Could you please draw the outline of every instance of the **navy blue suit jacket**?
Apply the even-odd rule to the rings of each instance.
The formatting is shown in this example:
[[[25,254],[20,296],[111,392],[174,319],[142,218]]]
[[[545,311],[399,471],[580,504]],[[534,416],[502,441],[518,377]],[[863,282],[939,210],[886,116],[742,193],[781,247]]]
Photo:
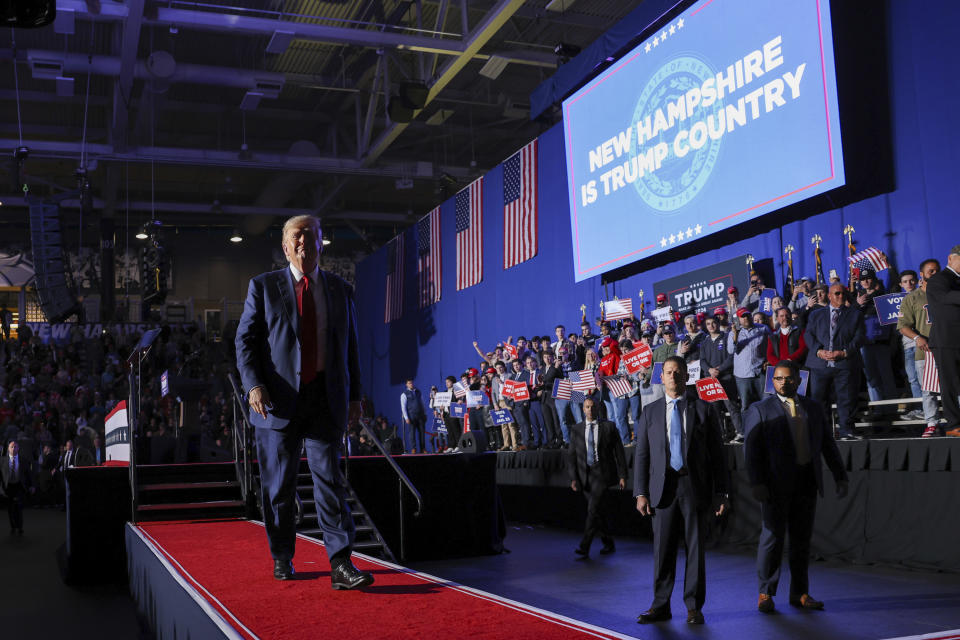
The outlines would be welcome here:
[[[706,403],[698,398],[695,393],[688,391],[685,398],[686,406],[685,412],[686,434],[684,441],[684,460],[701,509],[710,506],[714,493],[726,493],[726,464],[719,425],[715,414]],[[670,456],[666,430],[666,398],[662,397],[645,407],[641,414],[636,435],[634,470],[634,496],[645,495],[653,508],[661,508],[671,503],[674,497],[671,491],[665,489]]]
[[[862,313],[857,309],[845,306],[840,308],[840,314],[833,342],[833,350],[846,350],[847,358],[836,361],[836,368],[842,369],[861,368],[862,366],[859,350],[865,340],[865,327]],[[814,310],[808,317],[804,338],[809,350],[805,366],[810,369],[827,369],[827,362],[816,355],[820,349],[830,350],[830,319],[832,306]]]
[[[796,451],[785,408],[777,395],[773,394],[750,406],[743,416],[745,434],[745,458],[750,485],[765,485],[773,496],[790,494],[794,488],[796,461]],[[845,481],[847,477],[838,448],[822,408],[812,400],[798,395],[798,404],[802,413],[806,415],[811,456],[818,492],[823,496],[822,459],[826,462],[836,482]]]
[[[293,275],[288,267],[281,270],[261,274],[250,281],[246,300],[236,335],[237,364],[244,389],[248,391],[257,386],[265,386],[273,406],[265,419],[255,412],[250,412],[250,420],[254,427],[284,429],[295,415],[300,379],[300,361],[299,324]],[[346,429],[349,401],[359,401],[361,396],[356,313],[352,287],[336,275],[320,270],[318,279],[326,299],[327,325],[325,372],[327,399],[337,428]]]

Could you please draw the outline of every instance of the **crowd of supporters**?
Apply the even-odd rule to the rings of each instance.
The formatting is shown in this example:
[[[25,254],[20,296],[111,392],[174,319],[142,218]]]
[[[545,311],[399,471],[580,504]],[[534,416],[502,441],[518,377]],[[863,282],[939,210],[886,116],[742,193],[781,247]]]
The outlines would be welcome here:
[[[625,446],[631,446],[635,437],[633,427],[644,407],[663,395],[663,387],[653,378],[657,364],[676,354],[690,363],[699,362],[699,377],[718,378],[729,399],[713,404],[722,415],[726,442],[743,442],[744,435],[739,417],[749,406],[764,397],[767,368],[786,359],[813,370],[813,383],[807,391],[825,403],[837,402],[840,439],[860,439],[853,429],[857,397],[864,390],[870,401],[922,398],[922,402],[872,404],[867,417],[890,424],[902,410],[901,419],[923,424],[922,437],[943,435],[935,394],[921,390],[920,380],[930,327],[921,310],[925,308],[925,281],[940,269],[938,260],[925,260],[917,271],[901,271],[896,290],[907,294],[899,324],[881,324],[873,299],[888,292],[873,270],[863,269],[853,292],[838,282],[815,284],[811,278],[800,278],[787,297],[767,288],[761,276],[752,274],[749,290],[743,295],[731,286],[726,304],[705,312],[674,315],[673,319],[656,322],[651,318],[588,322],[583,318],[577,334],[558,323],[550,335],[510,338],[486,352],[474,341],[480,362],[430,388],[429,396],[421,393],[410,379],[400,399],[407,451],[456,451],[463,430],[484,431],[491,450],[518,450],[567,447],[570,427],[582,420],[582,403],[586,396],[594,399],[605,417],[615,423]],[[849,315],[856,353],[840,353],[839,344],[835,356],[807,326],[818,311],[827,318],[831,303]],[[652,364],[637,371],[628,371],[623,356],[643,343],[652,349]],[[451,391],[453,405],[467,403],[467,391],[482,391],[481,405],[468,407],[460,419],[458,409],[435,402],[437,392]],[[585,377],[592,381],[589,389],[568,398],[556,390],[555,380]],[[526,387],[529,399],[517,400],[504,390],[520,382]],[[513,421],[494,426],[494,411],[509,409]],[[833,376],[833,367],[845,367],[856,366],[853,376]],[[660,295],[656,307],[666,307],[666,297]],[[768,312],[759,310],[769,300]]]
[[[73,327],[66,343],[45,342],[31,332],[29,326],[21,325],[15,338],[6,332],[0,345],[0,434],[5,452],[10,441],[17,441],[20,459],[32,476],[36,503],[63,504],[63,476],[68,467],[100,465],[109,460],[105,444],[105,420],[118,403],[128,397],[127,359],[139,340],[140,333],[118,336],[107,330],[97,336],[88,338],[79,324]],[[144,462],[172,462],[181,423],[176,401],[171,395],[161,396],[160,373],[169,372],[203,382],[207,390],[197,404],[200,425],[191,425],[191,432],[205,446],[231,450],[232,425],[225,386],[226,361],[219,356],[224,351],[215,343],[204,342],[201,330],[164,330],[139,368],[141,401],[139,416],[142,433],[147,437]]]

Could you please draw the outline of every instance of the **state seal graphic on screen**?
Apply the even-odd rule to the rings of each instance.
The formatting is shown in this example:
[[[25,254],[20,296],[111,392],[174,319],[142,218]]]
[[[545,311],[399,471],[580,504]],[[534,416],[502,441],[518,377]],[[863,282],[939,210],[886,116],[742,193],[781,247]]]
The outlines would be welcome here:
[[[670,149],[660,168],[655,171],[646,173],[632,183],[644,202],[655,211],[667,213],[680,209],[696,197],[706,184],[719,156],[723,130],[723,101],[718,99],[708,109],[698,105],[681,119],[674,113],[674,123],[651,138],[631,149],[631,159],[656,144],[665,143]],[[632,122],[641,122],[649,117],[654,118],[658,110],[664,115],[668,115],[668,105],[683,99],[687,91],[701,87],[704,81],[717,75],[703,60],[687,55],[672,58],[663,64],[652,76],[641,92],[634,111]],[[687,133],[682,142],[687,151],[681,158],[674,151],[677,137],[683,131]],[[713,138],[707,130],[719,128],[720,135]],[[705,124],[690,129],[696,122]]]

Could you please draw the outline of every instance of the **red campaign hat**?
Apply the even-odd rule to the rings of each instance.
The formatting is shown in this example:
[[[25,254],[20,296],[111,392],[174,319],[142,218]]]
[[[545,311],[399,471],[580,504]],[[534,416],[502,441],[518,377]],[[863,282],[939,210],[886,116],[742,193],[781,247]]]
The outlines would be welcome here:
[[[703,322],[706,318],[706,314],[702,312],[697,312],[696,317],[697,322]]]
[[[714,316],[721,315],[727,315],[727,311],[725,307],[721,306],[716,308],[712,312]]]
[[[738,293],[738,291],[737,287],[733,286],[729,286],[731,287],[728,287],[727,292],[728,294],[733,293]]]
[[[663,302],[667,300],[667,298],[666,294],[662,293],[658,294],[657,294],[656,298],[657,302]]]
[[[466,373],[471,377],[475,377],[479,375],[479,371],[475,368],[469,368]]]
[[[612,347],[615,343],[616,345],[616,340],[611,337],[607,336],[609,337],[605,337],[601,343],[601,347]]]
[[[491,374],[496,374],[496,369],[492,367],[490,367],[486,369],[486,373]]]
[[[674,316],[675,320],[679,323],[681,322],[683,317],[682,314],[678,311],[674,311]]]
[[[750,314],[750,310],[745,307],[741,307],[737,309],[736,315],[739,317],[749,316]]]

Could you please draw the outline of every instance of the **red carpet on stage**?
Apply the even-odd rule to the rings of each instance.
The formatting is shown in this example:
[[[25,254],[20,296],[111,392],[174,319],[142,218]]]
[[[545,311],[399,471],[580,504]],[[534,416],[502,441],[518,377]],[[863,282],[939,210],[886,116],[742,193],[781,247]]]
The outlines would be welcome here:
[[[322,543],[300,536],[294,564],[299,580],[283,582],[274,579],[264,528],[258,523],[240,520],[209,522],[145,523],[134,528],[155,553],[163,557],[171,566],[242,638],[318,638],[335,637],[339,640],[381,638],[446,638],[465,637],[512,640],[537,640],[579,638],[622,638],[626,636],[375,559],[354,554],[355,565],[374,574],[375,584],[359,591],[337,591],[331,590],[328,559]]]

